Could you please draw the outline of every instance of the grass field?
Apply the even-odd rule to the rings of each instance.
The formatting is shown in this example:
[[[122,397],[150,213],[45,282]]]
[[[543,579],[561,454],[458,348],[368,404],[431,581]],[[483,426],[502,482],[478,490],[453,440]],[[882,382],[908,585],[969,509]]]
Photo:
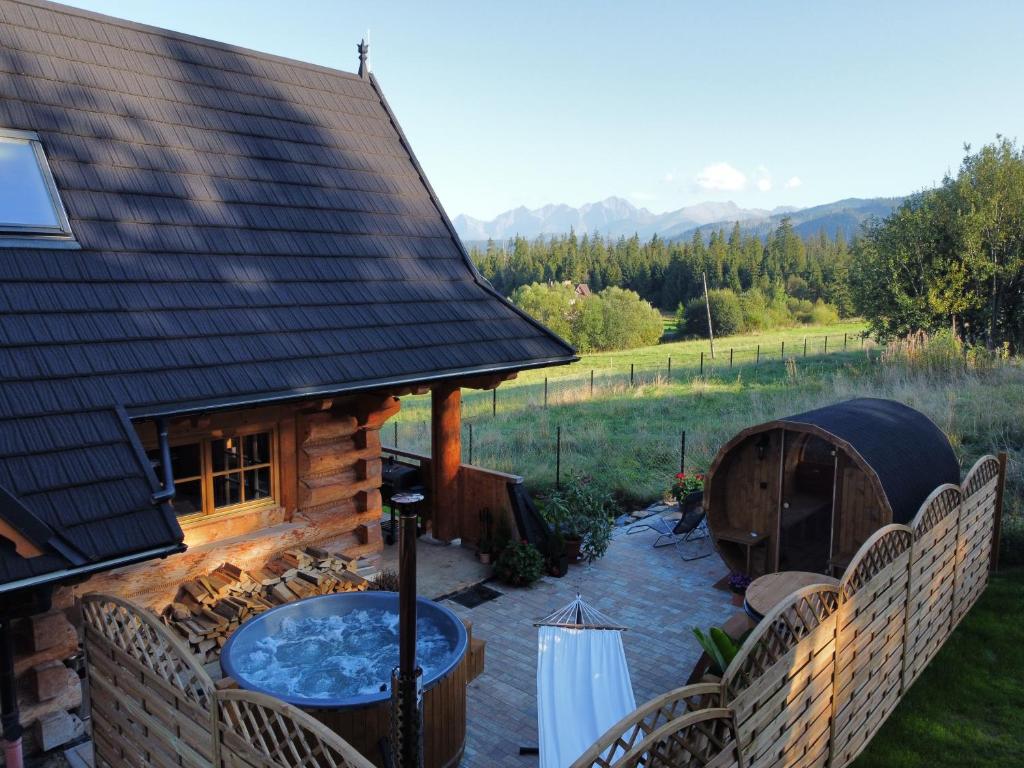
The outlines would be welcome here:
[[[993,577],[988,589],[908,693],[856,763],[854,768],[1005,768],[1024,765],[1024,653],[1024,568],[1015,568]]]
[[[802,357],[803,329],[723,340],[725,348],[750,349],[756,343],[775,348],[798,346],[798,354],[785,362],[762,358],[760,365],[735,361],[732,370],[722,356],[700,376],[692,363],[706,343],[680,342],[609,354],[589,355],[567,369],[549,369],[548,406],[543,408],[544,371],[527,372],[497,390],[497,416],[492,416],[491,392],[464,392],[464,459],[469,460],[470,426],[472,430],[472,461],[476,464],[524,475],[531,489],[540,490],[554,484],[556,431],[561,426],[563,474],[586,473],[631,504],[653,500],[663,495],[679,465],[680,432],[687,431],[687,468],[706,468],[721,445],[740,429],[760,422],[856,396],[890,397],[926,412],[948,434],[966,467],[984,453],[1006,449],[1011,455],[1011,488],[1019,489],[1024,440],[1024,369],[1013,362],[985,372],[964,371],[941,375],[909,371],[903,365],[880,362],[879,350],[861,351],[859,339],[847,346],[857,351],[821,353],[826,332],[840,349],[844,331],[851,340],[861,327],[848,324],[806,330],[809,339],[819,342],[818,353]],[[396,420],[400,447],[429,453],[429,398],[403,398],[403,409]],[[635,387],[629,384],[629,362],[635,365]],[[590,395],[589,371],[595,370],[595,390]],[[667,377],[667,357],[673,358],[672,378]],[[384,432],[385,443],[393,443],[394,433]]]

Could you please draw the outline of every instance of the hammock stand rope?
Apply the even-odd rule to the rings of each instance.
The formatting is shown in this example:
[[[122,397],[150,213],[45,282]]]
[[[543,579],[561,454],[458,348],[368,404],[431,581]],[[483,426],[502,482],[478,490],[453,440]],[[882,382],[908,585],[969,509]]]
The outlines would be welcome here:
[[[571,603],[547,616],[534,624],[535,627],[542,627],[546,626],[570,629],[606,630],[623,632],[628,631],[627,627],[617,624],[608,616],[584,601],[578,592],[576,597]]]

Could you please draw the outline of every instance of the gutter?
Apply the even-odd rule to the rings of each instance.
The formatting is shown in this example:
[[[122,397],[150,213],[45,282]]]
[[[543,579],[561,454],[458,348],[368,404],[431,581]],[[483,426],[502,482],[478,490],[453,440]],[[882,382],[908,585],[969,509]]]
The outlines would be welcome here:
[[[481,366],[459,370],[444,374],[421,374],[338,385],[328,385],[261,395],[254,395],[237,398],[209,401],[185,405],[149,408],[132,408],[130,418],[174,418],[222,410],[227,410],[302,400],[317,397],[327,397],[359,393],[399,386],[445,381],[465,377],[525,370],[568,364],[580,360],[577,354],[569,354],[564,356],[535,360],[527,364],[517,363]]]
[[[155,419],[161,459],[161,466],[163,473],[163,488],[153,493],[151,499],[153,504],[157,505],[173,500],[176,492],[171,460],[167,421],[165,417],[161,416]]]
[[[180,543],[163,547],[82,566],[65,569],[6,583],[0,585],[0,594],[56,582],[91,576],[97,573],[157,558],[164,558],[170,555],[180,553],[186,550],[185,544]]]

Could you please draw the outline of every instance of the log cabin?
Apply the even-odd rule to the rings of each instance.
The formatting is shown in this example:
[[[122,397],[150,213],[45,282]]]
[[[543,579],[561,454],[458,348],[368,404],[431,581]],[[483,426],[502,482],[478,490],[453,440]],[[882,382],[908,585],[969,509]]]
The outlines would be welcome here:
[[[332,542],[355,554],[381,549],[381,426],[398,411],[402,395],[429,392],[434,406],[428,485],[432,533],[442,540],[460,539],[465,516],[459,503],[461,389],[495,387],[523,370],[576,360],[575,349],[499,295],[475,269],[369,67],[367,46],[360,44],[356,74],[296,61],[37,0],[0,0],[0,596],[10,615],[44,609],[54,585],[78,584],[78,592],[100,589],[157,606],[184,580],[229,561],[244,569],[288,548]]]

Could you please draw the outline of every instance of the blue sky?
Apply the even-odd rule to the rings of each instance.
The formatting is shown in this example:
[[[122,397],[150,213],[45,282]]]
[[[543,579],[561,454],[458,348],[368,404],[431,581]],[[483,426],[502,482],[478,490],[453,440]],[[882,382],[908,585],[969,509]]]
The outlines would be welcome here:
[[[356,41],[370,29],[372,67],[448,213],[488,218],[508,208],[558,202],[576,205],[616,195],[659,212],[706,200],[732,200],[745,207],[806,206],[851,196],[899,195],[933,185],[960,163],[963,142],[981,145],[999,133],[1023,139],[1024,3],[1020,2],[724,2],[403,2],[319,0],[70,0],[76,6],[346,70],[356,69]]]

